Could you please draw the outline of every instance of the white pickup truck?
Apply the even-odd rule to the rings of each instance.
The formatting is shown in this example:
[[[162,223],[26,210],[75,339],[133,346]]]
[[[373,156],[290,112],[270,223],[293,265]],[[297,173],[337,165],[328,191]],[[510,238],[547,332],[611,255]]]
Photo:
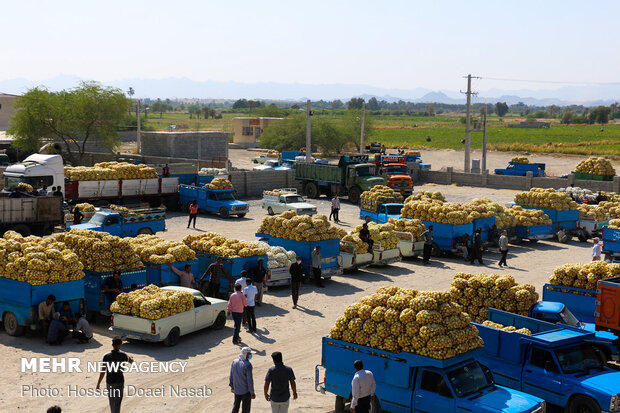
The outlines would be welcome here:
[[[269,215],[279,214],[293,209],[299,215],[313,215],[317,213],[317,207],[314,205],[306,202],[303,197],[297,194],[297,190],[294,188],[284,188],[279,190],[279,191],[284,193],[277,195],[272,195],[268,194],[269,191],[263,191],[263,197],[262,208],[267,210]]]
[[[181,336],[209,327],[220,329],[225,326],[226,320],[227,301],[205,296],[199,291],[194,289],[176,286],[167,286],[162,289],[177,291],[187,291],[193,294],[194,309],[156,320],[151,320],[135,316],[116,313],[112,314],[110,331],[117,335],[131,339],[155,342],[163,341],[166,346],[173,346],[177,344]]]

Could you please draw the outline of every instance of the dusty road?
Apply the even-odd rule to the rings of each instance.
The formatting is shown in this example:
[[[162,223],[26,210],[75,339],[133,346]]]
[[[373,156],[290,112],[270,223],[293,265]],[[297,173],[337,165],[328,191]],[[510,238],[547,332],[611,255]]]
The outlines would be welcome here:
[[[272,365],[270,355],[274,351],[282,351],[285,363],[293,368],[297,378],[299,399],[291,403],[291,412],[332,412],[335,397],[314,392],[314,366],[321,362],[320,341],[345,307],[384,285],[391,284],[423,290],[447,289],[455,272],[462,271],[513,274],[518,282],[533,283],[539,291],[554,268],[568,262],[585,262],[590,259],[588,245],[575,243],[564,245],[553,242],[540,242],[535,245],[523,244],[512,247],[508,258],[509,269],[500,269],[496,264],[499,258],[496,253],[485,256],[485,266],[472,266],[454,258],[440,258],[425,268],[418,259],[382,268],[373,268],[333,278],[323,290],[304,284],[299,309],[293,310],[288,288],[273,289],[268,292],[263,307],[257,307],[258,334],[252,335],[241,330],[243,344],[258,350],[253,360],[256,398],[253,402],[253,412],[269,412],[269,405],[261,395],[266,371]],[[124,344],[123,349],[138,361],[166,361],[179,360],[188,362],[185,373],[126,373],[126,384],[143,389],[164,387],[165,397],[126,397],[123,403],[123,412],[229,412],[233,399],[227,384],[230,362],[238,356],[240,348],[231,343],[232,322],[229,318],[225,328],[218,331],[206,330],[183,337],[177,347],[167,348],[162,345],[133,342]],[[110,336],[104,324],[95,325],[95,338],[88,345],[79,345],[69,340],[60,347],[47,346],[40,337],[11,337],[0,331],[0,356],[5,367],[0,370],[0,405],[5,412],[41,412],[51,405],[60,404],[64,412],[101,413],[109,411],[107,399],[69,396],[67,386],[76,385],[85,388],[94,388],[98,376],[94,373],[20,373],[21,357],[79,357],[83,362],[98,361],[110,348]],[[252,200],[250,212],[246,218],[225,220],[210,216],[199,216],[197,230],[186,230],[186,216],[178,214],[168,220],[164,238],[179,240],[188,233],[199,231],[217,231],[230,237],[251,240],[265,214],[257,200]],[[515,191],[433,185],[426,188],[443,191],[451,202],[486,196],[503,203],[511,200]],[[169,385],[189,387],[207,386],[213,391],[210,398],[171,396]],[[56,397],[33,397],[27,393],[22,396],[22,388],[26,385],[40,388],[57,387],[61,393]],[[358,209],[344,202],[341,214],[346,229],[359,224]],[[321,214],[328,211],[327,199],[317,202]]]

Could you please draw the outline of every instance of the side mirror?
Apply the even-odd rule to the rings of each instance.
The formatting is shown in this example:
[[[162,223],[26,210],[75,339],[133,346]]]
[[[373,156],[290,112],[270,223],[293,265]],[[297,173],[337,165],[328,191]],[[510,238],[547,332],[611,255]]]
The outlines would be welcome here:
[[[492,373],[488,367],[483,365],[481,366],[485,374],[491,383],[495,383],[494,380]]]

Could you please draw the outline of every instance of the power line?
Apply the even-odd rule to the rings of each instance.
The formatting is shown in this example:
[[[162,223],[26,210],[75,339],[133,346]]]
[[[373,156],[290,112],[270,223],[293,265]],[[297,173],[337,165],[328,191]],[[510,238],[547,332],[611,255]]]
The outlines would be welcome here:
[[[529,83],[552,84],[579,85],[604,85],[602,86],[620,85],[620,82],[596,82],[582,81],[584,82],[576,81],[565,81],[543,80],[521,79],[502,78],[486,77],[480,77],[480,79],[495,81],[505,81],[516,82]]]

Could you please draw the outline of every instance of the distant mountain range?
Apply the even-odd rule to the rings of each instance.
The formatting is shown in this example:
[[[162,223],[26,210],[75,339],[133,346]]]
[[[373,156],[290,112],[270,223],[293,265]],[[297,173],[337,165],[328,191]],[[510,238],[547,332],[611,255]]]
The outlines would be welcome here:
[[[458,91],[444,90],[436,91],[426,88],[403,89],[383,88],[359,84],[313,84],[268,82],[260,83],[246,83],[227,81],[197,81],[186,78],[142,79],[134,78],[105,82],[101,82],[125,90],[132,86],[136,93],[135,97],[145,98],[226,99],[236,99],[240,98],[278,100],[284,101],[327,100],[341,99],[344,103],[352,97],[362,97],[367,100],[373,97],[390,102],[403,101],[455,104],[465,104],[465,96]],[[563,106],[575,104],[588,106],[607,105],[620,100],[620,83],[611,85],[583,86],[567,86],[552,90],[531,90],[527,89],[513,90],[492,89],[481,91],[473,99],[473,103],[494,103],[498,101],[514,104],[521,102],[528,105],[547,106],[552,104]],[[52,90],[60,90],[74,87],[83,79],[73,75],[61,75],[46,80],[34,81],[22,78],[0,81],[0,93],[20,94],[35,86],[43,85]]]

